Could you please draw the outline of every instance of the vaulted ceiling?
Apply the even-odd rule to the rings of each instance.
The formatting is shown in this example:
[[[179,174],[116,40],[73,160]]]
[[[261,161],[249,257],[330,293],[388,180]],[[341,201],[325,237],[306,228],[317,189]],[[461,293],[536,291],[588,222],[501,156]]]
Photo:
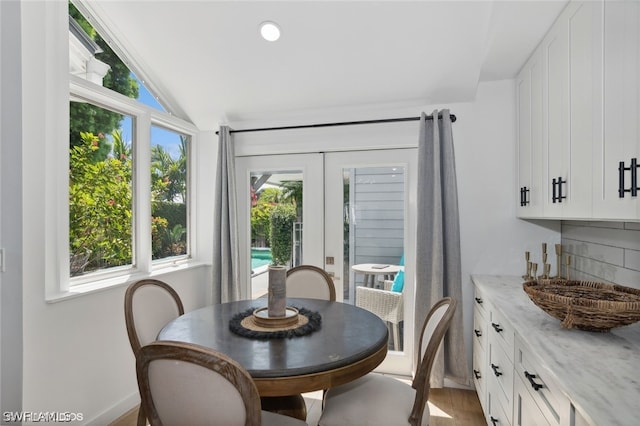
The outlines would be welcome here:
[[[86,13],[93,16],[95,26],[132,61],[130,66],[169,109],[204,129],[214,128],[218,123],[298,117],[317,111],[332,109],[356,110],[360,108],[406,106],[470,101],[474,99],[478,82],[513,78],[565,5],[567,0],[527,1],[274,1],[145,1],[83,0],[74,2]],[[258,27],[264,21],[275,21],[281,28],[282,36],[277,42],[267,42],[260,37]]]

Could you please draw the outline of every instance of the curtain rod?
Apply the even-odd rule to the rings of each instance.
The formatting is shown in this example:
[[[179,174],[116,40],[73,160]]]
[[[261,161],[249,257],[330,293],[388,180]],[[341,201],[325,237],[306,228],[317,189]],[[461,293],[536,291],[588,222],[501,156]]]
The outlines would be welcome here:
[[[359,121],[324,123],[302,125],[288,126],[261,128],[242,129],[234,130],[230,130],[230,133],[234,133],[255,132],[260,131],[283,130],[309,128],[313,128],[328,127],[350,125],[371,124],[410,121],[418,121],[422,117],[407,117],[403,118],[397,118],[383,119]],[[457,118],[454,114],[450,114],[451,122],[455,122]],[[427,115],[426,120],[433,120],[433,115]],[[443,118],[440,113],[437,118]],[[219,134],[218,130],[215,134]]]

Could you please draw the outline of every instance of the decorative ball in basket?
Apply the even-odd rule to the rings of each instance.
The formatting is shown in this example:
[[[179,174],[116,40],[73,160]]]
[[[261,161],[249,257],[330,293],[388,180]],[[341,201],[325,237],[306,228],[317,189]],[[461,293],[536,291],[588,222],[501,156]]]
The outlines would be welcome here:
[[[539,279],[523,282],[523,288],[533,302],[539,307],[552,316],[562,321],[562,326],[566,328],[575,328],[588,331],[606,332],[613,328],[632,324],[640,320],[640,289],[598,282],[557,279]]]

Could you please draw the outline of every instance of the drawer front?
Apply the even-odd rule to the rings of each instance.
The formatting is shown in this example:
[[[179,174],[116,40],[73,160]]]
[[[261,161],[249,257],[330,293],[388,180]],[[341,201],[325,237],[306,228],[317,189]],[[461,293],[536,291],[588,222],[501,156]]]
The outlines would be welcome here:
[[[514,406],[513,425],[516,426],[552,426],[546,419],[530,394],[526,384],[522,381],[520,377],[516,377],[514,381]]]
[[[487,374],[491,379],[497,383],[501,391],[505,409],[508,409],[508,413],[511,413],[513,394],[513,373],[514,371],[512,362],[500,345],[497,345],[490,341],[489,344],[489,364],[487,370]]]
[[[488,332],[487,334],[489,324],[486,318],[483,313],[480,309],[476,308],[474,311],[474,317],[473,338],[474,344],[478,344],[482,348],[486,350],[487,346],[487,340]]]
[[[478,343],[474,341],[473,348],[473,377],[474,383],[483,411],[487,412],[486,392],[487,372],[486,352],[480,347]]]
[[[568,419],[566,418],[570,409],[570,402],[560,389],[548,370],[533,356],[528,348],[522,342],[519,337],[516,342],[516,358],[514,363],[516,374],[526,386],[527,390],[548,422],[553,425],[565,424]]]
[[[510,415],[507,414],[511,411],[504,405],[504,401],[499,396],[501,391],[494,387],[498,385],[492,380],[488,386],[488,397],[487,404],[488,408],[486,412],[486,418],[488,426],[508,426],[512,425]]]
[[[482,291],[477,288],[479,287],[475,287],[474,296],[474,307],[486,318],[488,318],[487,311],[487,307],[488,303],[487,301],[483,296],[483,295]]]
[[[488,326],[488,331],[490,342],[497,341],[508,355],[510,360],[513,361],[514,335],[514,330],[508,321],[503,317],[501,313],[494,309],[491,309],[490,322]]]

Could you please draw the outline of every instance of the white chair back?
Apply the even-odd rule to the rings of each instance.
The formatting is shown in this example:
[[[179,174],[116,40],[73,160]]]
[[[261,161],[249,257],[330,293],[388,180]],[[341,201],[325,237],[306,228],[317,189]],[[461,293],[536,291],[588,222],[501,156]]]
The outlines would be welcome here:
[[[184,313],[184,308],[179,296],[172,287],[162,281],[149,279],[136,282],[129,287],[125,295],[125,316],[127,331],[134,354],[143,346],[155,341],[158,333],[166,324]]]
[[[138,379],[142,401],[151,425],[194,425],[217,425],[230,426],[259,425],[261,420],[260,396],[250,376],[237,362],[218,352],[196,345],[178,342],[157,341],[141,348],[138,357],[137,369]]]
[[[292,297],[309,298],[336,301],[335,286],[331,278],[326,271],[318,267],[311,265],[300,265],[287,271],[286,286],[287,297]]]

